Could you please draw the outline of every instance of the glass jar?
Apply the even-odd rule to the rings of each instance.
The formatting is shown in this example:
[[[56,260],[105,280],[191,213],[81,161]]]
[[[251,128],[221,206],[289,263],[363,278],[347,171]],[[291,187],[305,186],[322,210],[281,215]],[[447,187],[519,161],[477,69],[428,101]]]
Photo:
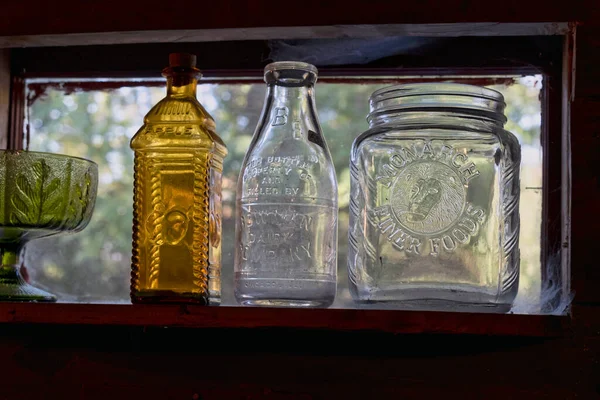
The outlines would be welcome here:
[[[299,62],[277,62],[265,66],[264,77],[267,87],[266,99],[260,119],[240,172],[238,183],[236,211],[235,295],[238,302],[245,305],[313,307],[328,307],[334,300],[336,289],[337,251],[337,186],[335,170],[317,118],[314,95],[314,85],[317,79],[317,69],[312,65]]]
[[[351,293],[356,302],[398,302],[403,308],[504,312],[510,309],[517,292],[519,275],[519,192],[520,146],[515,136],[502,128],[505,122],[503,96],[494,90],[470,85],[443,83],[393,85],[374,92],[370,99],[369,129],[354,141],[351,156],[351,186],[348,267]]]

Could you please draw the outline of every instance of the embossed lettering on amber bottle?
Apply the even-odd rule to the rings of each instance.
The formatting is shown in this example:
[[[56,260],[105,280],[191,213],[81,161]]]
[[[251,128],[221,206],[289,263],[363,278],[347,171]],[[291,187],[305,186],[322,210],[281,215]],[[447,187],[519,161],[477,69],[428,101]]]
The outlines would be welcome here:
[[[144,119],[144,124],[131,141],[131,147],[135,153],[133,242],[131,293],[132,302],[191,302],[203,304],[220,304],[221,237],[221,186],[222,162],[227,152],[224,144],[216,133],[214,120],[196,99],[196,88],[199,71],[195,66],[195,56],[186,54],[172,54],[169,59],[170,65],[162,71],[167,80],[167,96],[151,109]]]

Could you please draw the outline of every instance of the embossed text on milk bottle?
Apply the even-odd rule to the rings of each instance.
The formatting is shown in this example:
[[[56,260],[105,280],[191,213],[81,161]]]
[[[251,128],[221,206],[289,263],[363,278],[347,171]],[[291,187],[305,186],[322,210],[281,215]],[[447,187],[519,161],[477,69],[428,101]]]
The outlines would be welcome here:
[[[503,312],[509,310],[518,288],[519,264],[519,216],[518,212],[520,147],[515,136],[503,129],[505,104],[501,94],[489,89],[466,85],[438,83],[393,86],[379,90],[371,96],[370,129],[355,140],[351,157],[351,187],[348,266],[351,292],[357,302],[398,302],[407,307],[478,310]]]
[[[241,171],[238,183],[237,205],[235,276],[235,293],[237,299],[241,304],[275,306],[329,306],[333,301],[336,289],[337,241],[337,184],[331,158],[319,126],[314,105],[314,89],[317,73],[315,66],[303,63],[282,62],[268,65],[265,69],[265,80],[268,85],[264,109]]]

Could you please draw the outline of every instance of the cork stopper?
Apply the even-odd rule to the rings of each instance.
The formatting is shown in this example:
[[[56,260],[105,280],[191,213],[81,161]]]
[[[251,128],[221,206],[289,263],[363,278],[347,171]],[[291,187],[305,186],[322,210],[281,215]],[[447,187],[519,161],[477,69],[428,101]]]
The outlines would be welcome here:
[[[196,66],[196,55],[191,54],[187,53],[171,53],[169,56],[169,65],[172,69],[174,67],[195,68]]]

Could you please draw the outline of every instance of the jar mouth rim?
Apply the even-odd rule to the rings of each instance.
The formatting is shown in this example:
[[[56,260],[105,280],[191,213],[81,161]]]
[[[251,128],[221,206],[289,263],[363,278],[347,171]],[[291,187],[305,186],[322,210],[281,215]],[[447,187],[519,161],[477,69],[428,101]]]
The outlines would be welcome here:
[[[385,87],[377,90],[370,95],[370,101],[379,101],[384,99],[377,99],[378,97],[391,98],[396,98],[412,96],[441,95],[447,95],[468,96],[491,100],[504,103],[504,96],[499,92],[490,88],[466,84],[446,82],[426,82],[422,83],[417,83],[399,84]]]
[[[465,84],[440,82],[402,84],[385,87],[374,92],[370,97],[370,112],[367,118],[370,124],[377,116],[393,113],[410,112],[455,112],[474,115],[479,115],[503,123],[507,121],[504,111],[506,105],[503,95],[498,91],[484,87]]]
[[[264,74],[276,71],[293,70],[297,70],[311,73],[318,74],[318,69],[313,65],[308,63],[296,61],[280,61],[271,63],[265,66],[264,70]]]

